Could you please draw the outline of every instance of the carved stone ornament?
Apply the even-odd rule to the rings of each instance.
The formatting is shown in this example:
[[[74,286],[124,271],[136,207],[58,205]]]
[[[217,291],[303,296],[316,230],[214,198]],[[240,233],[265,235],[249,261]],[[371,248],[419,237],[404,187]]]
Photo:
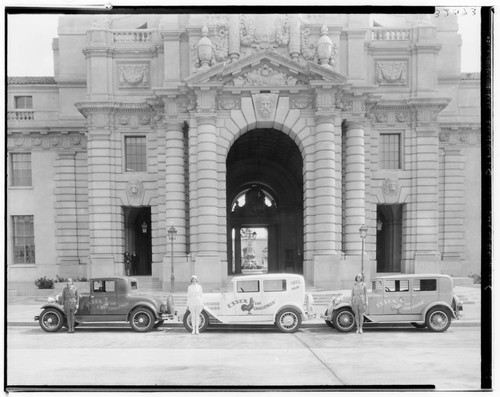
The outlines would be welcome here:
[[[290,108],[293,109],[308,109],[312,108],[314,102],[312,97],[308,96],[306,97],[291,97],[290,100]]]
[[[129,181],[126,187],[126,193],[129,200],[129,201],[134,202],[139,201],[143,195],[144,189],[143,183],[140,181]]]
[[[259,67],[245,74],[237,77],[233,80],[234,86],[242,87],[255,86],[289,85],[290,86],[301,85],[305,83],[292,76],[289,76],[271,67],[267,64],[264,64]]]
[[[303,26],[301,29],[301,54],[303,58],[307,61],[313,61],[314,63],[317,54],[316,53],[316,48],[315,44],[311,43],[309,36],[310,36],[310,29],[306,27]]]
[[[130,120],[130,116],[128,115],[119,115],[117,118],[119,124],[124,126],[129,124]]]
[[[52,137],[51,136],[50,141],[51,146],[56,146],[60,145],[61,141],[61,138],[59,137]]]
[[[399,122],[407,122],[409,119],[409,114],[406,112],[396,112],[395,115],[396,120]]]
[[[375,118],[377,122],[382,123],[387,123],[388,121],[388,116],[386,112],[376,112],[375,114]]]
[[[233,98],[234,97],[224,98],[218,97],[216,98],[217,108],[219,110],[240,110],[241,108],[241,104],[240,99],[239,97]]]
[[[376,67],[376,80],[379,85],[406,85],[407,81],[407,66],[406,62],[377,62]]]
[[[43,141],[41,137],[35,137],[30,141],[32,141],[32,145],[35,146],[41,146]]]
[[[260,116],[267,119],[273,114],[276,109],[277,104],[278,100],[278,94],[254,94],[253,97],[255,109]]]
[[[24,138],[22,137],[19,137],[15,138],[14,142],[16,146],[22,146],[24,143]]]
[[[149,70],[148,65],[137,65],[131,64],[129,65],[121,65],[118,67],[119,81],[119,88],[145,88],[149,87]]]
[[[149,125],[151,119],[150,115],[139,115],[138,117],[138,121],[140,125]]]
[[[81,141],[81,137],[79,136],[72,136],[71,139],[71,144],[75,146],[76,146],[80,145]]]
[[[217,62],[223,62],[227,60],[228,55],[229,51],[228,48],[229,32],[227,18],[224,20],[220,20],[217,24],[215,30],[215,34],[212,39],[213,49],[213,53],[214,57]]]
[[[288,55],[287,47],[290,39],[289,19],[287,15],[263,14],[258,15],[241,15],[240,20],[240,45],[243,56],[247,56],[260,51],[272,51],[284,56]]]
[[[395,198],[399,195],[400,187],[400,186],[397,180],[389,179],[385,179],[383,183],[382,189],[384,194],[387,198]]]

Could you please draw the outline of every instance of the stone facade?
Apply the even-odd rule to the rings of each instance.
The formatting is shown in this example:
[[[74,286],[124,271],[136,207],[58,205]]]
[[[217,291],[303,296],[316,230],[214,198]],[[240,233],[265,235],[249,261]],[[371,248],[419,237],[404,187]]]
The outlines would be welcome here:
[[[307,282],[318,287],[346,287],[361,270],[368,276],[390,272],[415,273],[442,272],[461,277],[480,270],[480,204],[471,192],[480,190],[480,139],[479,81],[476,76],[460,74],[460,63],[445,63],[440,54],[457,54],[461,50],[455,17],[433,24],[408,15],[406,26],[372,27],[368,15],[237,15],[167,15],[65,16],[59,20],[59,37],[54,40],[55,78],[10,78],[8,89],[8,153],[31,153],[33,187],[8,187],[8,215],[34,215],[36,263],[19,264],[8,254],[9,280],[29,280],[35,276],[123,274],[123,252],[141,249],[142,274],[162,281],[166,290],[175,282],[182,289],[193,272],[209,287],[218,287],[240,271],[237,253],[240,240],[230,234],[242,227],[267,227],[271,271],[293,271],[305,274]],[[238,194],[251,186],[271,192],[278,210],[264,219],[262,207],[240,219],[232,208]],[[145,137],[146,169],[134,173],[126,168],[126,139]],[[387,167],[381,165],[387,153],[380,140],[396,135],[399,143],[391,148],[400,165]],[[16,109],[17,96],[33,96],[33,109]],[[369,227],[365,241],[360,239],[360,225]],[[169,239],[168,230],[173,225],[177,232],[174,240]],[[287,186],[295,188],[293,197],[287,197]],[[8,223],[8,236],[12,236],[12,223]]]

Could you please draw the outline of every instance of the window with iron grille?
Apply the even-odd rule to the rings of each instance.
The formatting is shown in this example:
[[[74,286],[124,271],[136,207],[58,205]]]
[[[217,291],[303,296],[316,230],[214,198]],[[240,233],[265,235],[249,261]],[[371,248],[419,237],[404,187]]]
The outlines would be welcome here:
[[[25,215],[21,216],[13,216],[12,219],[13,229],[12,233],[13,239],[13,260],[15,264],[30,264],[35,263],[35,253],[34,230],[34,217],[30,215]]]
[[[129,137],[125,137],[125,166],[127,172],[146,172],[147,170],[146,140],[144,136],[131,136]]]
[[[18,109],[33,109],[32,96],[16,96],[15,99],[15,108]]]
[[[11,168],[12,172],[11,181],[11,186],[32,186],[32,177],[31,154],[29,153],[11,153]]]
[[[381,169],[401,169],[401,156],[400,137],[400,133],[388,133],[386,134],[380,134],[379,159],[379,165]]]

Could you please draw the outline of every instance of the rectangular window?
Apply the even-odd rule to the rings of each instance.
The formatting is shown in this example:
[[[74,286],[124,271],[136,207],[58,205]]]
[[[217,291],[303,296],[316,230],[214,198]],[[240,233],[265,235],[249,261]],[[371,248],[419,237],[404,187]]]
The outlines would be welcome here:
[[[237,291],[238,293],[245,292],[259,292],[259,281],[257,280],[246,280],[244,281],[238,281],[237,284]]]
[[[93,292],[115,292],[115,281],[111,280],[97,280],[93,282]]]
[[[381,169],[401,169],[401,156],[400,137],[400,133],[389,133],[387,134],[380,134],[379,165]]]
[[[33,216],[26,215],[28,216],[12,216],[13,222],[13,250],[14,254],[13,261],[17,264],[34,264],[35,262],[34,224]]]
[[[264,280],[263,283],[263,291],[266,292],[271,292],[286,291],[286,280]]]
[[[32,176],[31,157],[31,153],[11,153],[11,167],[12,171],[11,186],[32,186]]]
[[[18,109],[33,109],[32,96],[16,96],[15,99],[15,108]]]
[[[407,280],[386,280],[385,285],[385,291],[388,292],[408,292],[409,290],[409,281]]]
[[[125,166],[127,172],[146,172],[147,170],[146,140],[146,137],[134,136],[125,137]]]
[[[413,283],[413,291],[436,291],[437,289],[437,280],[435,279],[424,279],[420,280],[414,280]]]

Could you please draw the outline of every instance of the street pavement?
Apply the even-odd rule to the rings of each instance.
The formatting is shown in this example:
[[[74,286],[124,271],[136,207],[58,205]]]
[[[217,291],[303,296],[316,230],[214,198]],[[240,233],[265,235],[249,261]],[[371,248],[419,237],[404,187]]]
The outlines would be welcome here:
[[[179,327],[157,329],[145,334],[124,327],[104,328],[80,326],[73,335],[66,332],[44,333],[37,325],[8,327],[7,367],[6,378],[7,387],[22,386],[113,387],[175,387],[183,389],[187,387],[253,387],[316,388],[346,388],[367,387],[371,389],[392,386],[396,389],[418,387],[431,387],[441,391],[458,390],[472,391],[480,389],[481,372],[480,327],[450,327],[445,333],[434,333],[411,327],[366,327],[363,334],[337,332],[326,326],[302,329],[293,334],[280,333],[273,327],[246,328],[242,327],[213,326],[199,335],[192,335]]]

